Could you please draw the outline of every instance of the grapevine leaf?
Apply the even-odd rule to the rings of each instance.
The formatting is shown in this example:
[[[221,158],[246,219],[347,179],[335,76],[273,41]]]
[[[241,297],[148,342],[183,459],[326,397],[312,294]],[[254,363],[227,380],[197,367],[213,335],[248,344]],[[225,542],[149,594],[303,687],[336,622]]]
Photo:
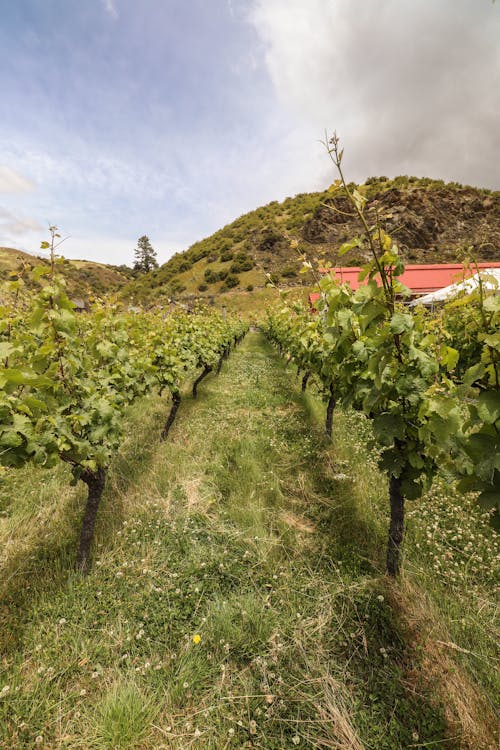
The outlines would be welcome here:
[[[463,379],[464,384],[470,386],[483,377],[486,371],[485,365],[481,363],[476,363],[476,364],[467,369],[465,372]]]
[[[492,425],[500,419],[500,391],[482,391],[479,395],[477,408],[478,416],[485,422]]]
[[[392,333],[397,334],[401,334],[411,330],[414,324],[413,317],[409,314],[399,312],[395,312],[391,319],[390,328]]]
[[[373,425],[374,433],[378,441],[383,445],[392,445],[395,439],[401,439],[404,437],[405,429],[404,420],[400,414],[383,413],[376,416],[373,421]]]

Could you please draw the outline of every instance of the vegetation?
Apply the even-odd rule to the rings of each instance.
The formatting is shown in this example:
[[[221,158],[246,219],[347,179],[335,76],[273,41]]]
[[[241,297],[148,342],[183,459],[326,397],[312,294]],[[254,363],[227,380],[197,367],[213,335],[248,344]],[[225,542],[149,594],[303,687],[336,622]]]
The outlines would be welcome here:
[[[157,255],[150,242],[149,238],[145,234],[138,239],[137,246],[134,251],[135,262],[134,263],[133,270],[138,274],[148,273],[153,270],[158,268]]]
[[[231,273],[239,276],[240,283],[236,294],[241,295],[248,285],[262,290],[268,282],[268,274],[285,288],[315,283],[312,274],[300,275],[300,259],[290,245],[292,239],[298,240],[303,251],[310,260],[324,257],[335,263],[347,265],[362,265],[370,258],[362,248],[354,247],[340,259],[336,252],[339,246],[362,231],[362,226],[333,185],[323,192],[304,193],[280,202],[276,201],[243,215],[211,236],[194,244],[184,252],[176,254],[158,270],[129,284],[123,291],[124,298],[133,298],[147,304],[170,299],[182,299],[188,302],[200,296],[216,297],[227,292],[226,275]],[[384,229],[397,241],[403,261],[416,263],[456,262],[462,259],[465,248],[472,248],[476,258],[486,260],[500,257],[500,193],[427,178],[400,176],[393,179],[372,177],[356,189],[366,200],[368,209],[378,205],[384,214]],[[199,290],[200,284],[207,284],[207,290]]]
[[[0,382],[0,466],[19,467],[29,462],[50,468],[60,459],[70,466],[74,483],[81,479],[88,489],[76,564],[83,570],[88,570],[93,531],[110,461],[122,438],[124,410],[138,398],[143,396],[155,385],[169,390],[173,400],[172,410],[163,432],[165,439],[178,407],[180,379],[191,369],[202,368],[207,375],[243,332],[245,327],[238,321],[223,320],[215,316],[170,316],[166,322],[160,316],[125,314],[110,307],[96,308],[93,314],[78,318],[64,289],[64,279],[56,275],[55,247],[59,236],[55,227],[51,227],[51,240],[41,245],[51,251],[51,266],[39,266],[34,272],[35,277],[49,276],[48,283],[35,298],[29,311],[20,313],[15,304],[5,309],[0,329],[0,356],[3,365]],[[19,282],[14,280],[11,291],[15,295]]]
[[[390,520],[387,551],[387,572],[394,577],[400,569],[399,552],[403,536],[405,500],[418,498],[430,485],[439,465],[448,463],[451,470],[462,477],[461,489],[479,491],[479,502],[487,509],[492,509],[492,524],[500,524],[500,339],[498,335],[500,320],[500,296],[493,294],[486,298],[481,285],[461,312],[458,337],[452,341],[458,321],[447,313],[433,329],[422,310],[412,315],[395,297],[410,294],[399,280],[404,268],[398,249],[381,225],[383,218],[377,210],[371,218],[365,211],[366,199],[356,190],[348,186],[343,175],[338,139],[335,135],[326,146],[340,174],[338,190],[355,209],[365,233],[342,245],[338,253],[348,252],[354,247],[367,248],[372,258],[360,275],[369,281],[354,294],[349,284],[342,284],[327,274],[319,281],[322,297],[318,305],[320,316],[312,321],[307,311],[294,315],[284,309],[280,315],[270,315],[268,333],[308,375],[311,371],[320,379],[327,402],[326,432],[331,437],[333,410],[338,402],[353,406],[372,420],[374,436],[380,447],[380,467],[388,474],[389,486]],[[464,329],[469,331],[470,346],[460,349],[460,335]]]
[[[24,260],[5,286],[0,319],[0,615],[0,748],[48,748],[237,750],[245,747],[404,750],[411,747],[492,750],[498,746],[495,596],[500,558],[496,529],[500,513],[500,296],[480,288],[434,313],[402,305],[407,291],[400,282],[410,236],[436,230],[408,220],[398,245],[389,230],[402,219],[395,202],[449,199],[494,209],[500,196],[413,178],[371,178],[359,188],[345,180],[337,136],[325,144],[341,178],[326,193],[275,202],[240,219],[160,268],[128,284],[126,294],[151,305],[148,311],[107,301],[78,316],[67,292],[66,261],[56,261],[57,227],[51,227],[50,260],[34,268]],[[316,272],[307,255],[313,247],[320,267],[335,236],[335,261],[361,262],[364,284],[356,292],[324,273],[318,279],[317,314],[298,302]],[[272,284],[290,285],[283,304],[270,310],[264,328],[285,362],[258,332],[230,312],[245,305],[250,318],[274,292]],[[139,239],[137,264],[153,262],[148,237]],[[224,307],[221,313],[197,306],[193,290]],[[175,306],[171,300],[183,297],[191,305]]]
[[[471,750],[495,748],[495,719],[487,696],[495,697],[494,589],[499,550],[492,529],[473,503],[465,503],[443,481],[412,507],[405,551],[406,578],[394,583],[382,576],[381,543],[387,518],[386,501],[374,452],[366,449],[371,423],[356,412],[338,409],[335,414],[334,447],[322,436],[323,408],[313,389],[301,396],[299,383],[258,334],[250,334],[194,402],[186,391],[167,443],[157,442],[169,406],[154,392],[129,408],[124,439],[113,460],[98,523],[95,568],[87,578],[74,575],[69,564],[78,527],[81,490],[66,486],[66,466],[46,470],[28,465],[9,474],[0,490],[4,547],[0,744],[11,749],[34,747],[111,748],[230,750],[251,745],[268,749],[334,747],[359,750],[402,750],[415,745]]]
[[[64,277],[68,294],[71,298],[79,298],[88,299],[96,297],[103,297],[117,292],[132,276],[132,269],[125,266],[118,267],[82,260],[61,259],[58,268],[58,273]],[[42,266],[49,267],[49,260],[45,257],[36,257],[27,253],[11,248],[0,248],[0,303],[7,301],[12,297],[9,291],[11,281],[21,280],[18,292],[19,296],[28,300],[31,294],[40,290],[44,277],[34,278],[32,272],[34,268]]]

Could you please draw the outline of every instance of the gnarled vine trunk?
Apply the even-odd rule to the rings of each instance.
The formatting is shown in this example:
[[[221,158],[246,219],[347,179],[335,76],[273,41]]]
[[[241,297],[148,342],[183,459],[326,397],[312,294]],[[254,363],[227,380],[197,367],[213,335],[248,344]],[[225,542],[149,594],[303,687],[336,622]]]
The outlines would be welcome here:
[[[303,394],[306,390],[308,381],[310,377],[310,372],[306,371],[303,377],[301,387],[301,391]]]
[[[212,371],[212,367],[208,365],[206,365],[203,371],[195,381],[194,380],[192,392],[193,398],[197,398],[197,388],[198,386],[205,377]]]
[[[181,401],[181,397],[179,393],[174,393],[172,397],[172,406],[165,424],[161,434],[161,441],[165,441],[168,435],[170,429],[173,423],[178,409]]]
[[[334,394],[334,388],[332,383],[330,386],[330,396],[327,404],[326,417],[326,423],[325,428],[326,434],[330,439],[332,436],[333,414],[336,403],[336,400]]]
[[[96,519],[105,484],[106,476],[106,469],[102,467],[93,472],[89,471],[85,471],[81,476],[82,481],[87,485],[88,491],[87,500],[84,513],[80,535],[76,564],[78,570],[85,574],[89,573],[90,565],[90,550],[93,538]]]
[[[387,572],[391,577],[396,577],[400,570],[400,549],[403,538],[404,528],[404,497],[401,490],[401,477],[395,477],[391,475],[389,479],[390,521],[389,533],[387,551]]]

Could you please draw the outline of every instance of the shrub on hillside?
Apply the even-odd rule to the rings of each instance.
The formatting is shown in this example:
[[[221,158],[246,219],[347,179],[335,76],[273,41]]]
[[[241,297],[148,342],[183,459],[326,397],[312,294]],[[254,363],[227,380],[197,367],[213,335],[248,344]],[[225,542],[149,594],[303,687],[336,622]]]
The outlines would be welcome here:
[[[236,275],[232,274],[228,274],[225,280],[224,284],[221,288],[221,290],[234,288],[235,287],[239,285],[240,281],[239,277]]]
[[[204,272],[204,277],[205,281],[209,284],[216,283],[218,280],[218,276],[216,272],[215,272],[211,269],[206,269]]]
[[[208,268],[204,272],[204,276],[205,282],[209,284],[216,283],[219,281],[223,281],[227,277],[228,273],[225,269],[217,272],[212,269]]]
[[[240,251],[236,256],[230,268],[230,272],[235,274],[253,269],[254,264],[253,260],[244,253]]]

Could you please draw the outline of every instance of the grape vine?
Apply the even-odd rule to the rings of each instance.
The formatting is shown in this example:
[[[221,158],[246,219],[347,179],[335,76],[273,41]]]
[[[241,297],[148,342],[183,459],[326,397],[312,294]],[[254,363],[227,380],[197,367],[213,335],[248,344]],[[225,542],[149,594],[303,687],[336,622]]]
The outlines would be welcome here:
[[[383,228],[384,215],[376,210],[373,215],[367,216],[363,194],[346,183],[342,169],[342,151],[336,134],[325,144],[340,176],[335,188],[348,199],[364,230],[362,234],[341,246],[339,256],[356,246],[370,258],[360,273],[360,279],[366,281],[356,292],[327,273],[319,279],[320,300],[316,303],[318,315],[298,306],[285,306],[269,314],[266,329],[269,336],[298,367],[314,375],[327,402],[326,431],[331,436],[333,408],[339,403],[363,412],[371,421],[380,456],[380,467],[387,474],[390,515],[386,562],[388,574],[396,576],[400,569],[400,549],[403,538],[405,501],[417,498],[429,487],[438,469],[445,468],[460,479],[460,489],[479,491],[479,503],[492,510],[492,523],[497,526],[500,518],[500,297],[494,293],[486,293],[482,286],[465,301],[446,305],[443,311],[433,316],[422,308],[410,309],[405,303],[411,293],[398,279],[405,270],[397,245]]]
[[[49,247],[52,251],[51,268],[37,268],[33,272],[38,280],[47,272],[47,282],[28,308],[19,309],[16,291],[23,280],[12,281],[12,303],[1,310],[0,334],[0,468],[14,469],[30,462],[49,468],[61,460],[69,465],[74,483],[82,480],[88,489],[77,555],[77,567],[83,571],[89,570],[90,552],[97,512],[103,493],[108,468],[123,436],[126,407],[155,388],[168,391],[172,399],[172,407],[161,437],[166,438],[180,402],[180,385],[187,374],[200,368],[211,371],[230,348],[246,331],[246,325],[236,318],[224,319],[216,313],[131,313],[113,304],[96,304],[90,314],[77,314],[66,292],[63,278],[58,275],[53,250],[58,234],[52,226]]]

